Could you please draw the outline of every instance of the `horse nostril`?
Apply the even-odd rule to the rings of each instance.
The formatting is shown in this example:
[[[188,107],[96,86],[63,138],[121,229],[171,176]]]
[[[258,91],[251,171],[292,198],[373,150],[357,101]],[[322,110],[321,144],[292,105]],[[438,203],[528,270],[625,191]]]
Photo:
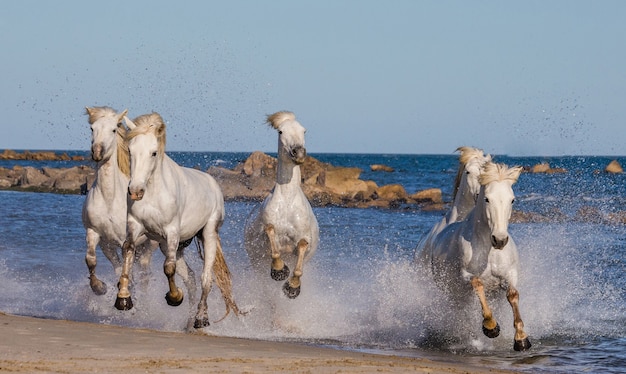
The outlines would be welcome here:
[[[494,235],[492,235],[491,238],[491,242],[492,246],[496,249],[500,249],[504,248],[507,244],[509,239],[508,236],[505,237],[501,239],[499,239]]]

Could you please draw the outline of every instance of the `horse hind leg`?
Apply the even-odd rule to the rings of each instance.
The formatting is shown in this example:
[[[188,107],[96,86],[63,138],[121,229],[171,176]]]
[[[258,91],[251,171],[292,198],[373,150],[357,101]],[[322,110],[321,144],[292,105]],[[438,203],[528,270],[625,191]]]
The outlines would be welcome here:
[[[294,270],[292,278],[287,282],[283,286],[283,290],[285,294],[288,298],[293,299],[300,295],[301,287],[301,278],[303,271],[304,256],[309,245],[309,244],[305,239],[301,239],[298,243],[296,249],[298,258],[297,259],[296,266]]]
[[[519,302],[519,292],[513,287],[511,285],[507,291],[507,299],[512,307],[514,320],[514,327],[516,331],[514,338],[514,350],[519,351],[524,351],[530,349],[531,345],[530,341],[527,335],[523,330],[524,324],[522,320],[520,315],[518,302]]]
[[[280,257],[280,250],[276,238],[275,228],[272,224],[268,224],[265,229],[266,234],[269,240],[272,260],[271,264],[271,268],[270,272],[271,278],[277,281],[282,281],[288,278],[290,273],[290,269],[288,267]]]
[[[144,292],[148,290],[149,282],[151,274],[151,262],[153,253],[156,248],[152,241],[147,240],[138,246],[138,250],[136,252],[136,260],[139,265],[139,281],[141,288]]]
[[[482,330],[485,335],[490,338],[494,338],[498,336],[500,332],[500,328],[496,320],[493,316],[492,312],[487,302],[482,281],[477,277],[473,277],[471,280],[471,284],[473,288],[479,299],[481,306],[483,318]]]
[[[177,255],[176,266],[176,272],[183,280],[187,289],[189,296],[189,300],[190,304],[194,304],[196,299],[196,294],[197,288],[195,276],[195,273],[192,269],[187,263],[185,259],[183,250],[179,250]]]

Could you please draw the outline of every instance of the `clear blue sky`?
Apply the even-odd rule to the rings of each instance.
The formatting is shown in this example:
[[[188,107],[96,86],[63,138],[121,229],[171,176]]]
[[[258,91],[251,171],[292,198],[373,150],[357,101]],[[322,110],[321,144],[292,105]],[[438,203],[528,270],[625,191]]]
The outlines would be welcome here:
[[[128,108],[131,117],[156,110],[168,123],[168,150],[227,151],[276,151],[276,134],[264,124],[264,115],[280,110],[292,110],[307,129],[308,152],[427,153],[451,154],[460,145],[476,145],[494,154],[525,155],[626,155],[626,1],[341,1],[36,1],[0,1],[0,110],[0,149],[89,149],[89,132],[84,106],[108,105],[120,110]]]

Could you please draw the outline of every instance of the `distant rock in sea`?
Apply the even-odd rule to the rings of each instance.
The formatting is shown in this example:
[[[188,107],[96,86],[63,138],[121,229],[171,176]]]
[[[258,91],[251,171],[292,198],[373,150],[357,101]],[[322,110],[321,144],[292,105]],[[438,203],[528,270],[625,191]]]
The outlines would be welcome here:
[[[550,174],[559,173],[563,173],[568,172],[563,168],[552,168],[547,162],[543,162],[538,164],[536,164],[528,170],[532,173],[545,173]]]
[[[392,172],[395,170],[391,167],[386,165],[378,164],[374,164],[370,166],[371,171],[377,171]]]
[[[27,150],[20,153],[13,150],[5,149],[0,155],[0,160],[22,160],[45,161],[82,161],[86,159],[82,156],[76,155],[71,157],[66,153],[58,154],[52,151],[42,151],[32,152]]]
[[[605,172],[610,173],[614,173],[619,174],[623,173],[623,169],[620,163],[616,160],[612,160],[607,166],[606,165]]]

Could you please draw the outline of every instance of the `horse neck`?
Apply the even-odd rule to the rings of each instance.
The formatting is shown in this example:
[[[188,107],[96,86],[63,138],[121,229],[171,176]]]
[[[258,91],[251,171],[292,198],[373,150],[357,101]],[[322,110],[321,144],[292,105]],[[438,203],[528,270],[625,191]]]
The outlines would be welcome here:
[[[120,195],[126,196],[127,193],[126,188],[128,184],[128,177],[125,176],[120,169],[118,162],[117,147],[115,147],[110,157],[105,160],[100,161],[97,166],[96,177],[96,188],[98,188],[107,200],[111,200]]]
[[[146,188],[150,188],[150,186],[160,189],[160,185],[168,184],[164,181],[174,178],[174,168],[178,166],[168,155],[164,153],[161,159],[158,163],[150,179],[150,183],[146,182]]]
[[[300,166],[294,162],[281,145],[279,146],[278,159],[277,173],[276,186],[285,192],[300,190],[301,180],[301,173]]]
[[[479,251],[484,250],[488,253],[491,248],[491,231],[486,213],[484,198],[484,194],[480,193],[475,206],[469,213],[464,221],[471,229],[471,240],[474,250]]]
[[[458,219],[464,219],[470,211],[475,205],[475,199],[473,195],[469,193],[468,188],[459,188],[454,198],[453,205],[457,211]]]

